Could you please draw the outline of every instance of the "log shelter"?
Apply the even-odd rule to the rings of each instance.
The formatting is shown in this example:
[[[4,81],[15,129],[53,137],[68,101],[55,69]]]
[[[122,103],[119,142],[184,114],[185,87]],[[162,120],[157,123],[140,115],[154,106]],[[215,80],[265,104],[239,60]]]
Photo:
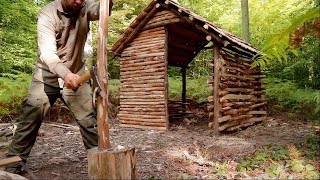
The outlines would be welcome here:
[[[213,94],[207,98],[209,102],[208,108],[210,123],[207,125],[218,133],[222,131],[232,131],[265,120],[267,115],[266,106],[267,105],[261,85],[263,76],[258,68],[251,68],[252,58],[259,53],[258,49],[198,15],[171,0],[153,0],[136,18],[124,32],[111,49],[112,55],[120,57],[120,107],[118,118],[121,126],[146,129],[168,130],[170,113],[169,108],[171,103],[168,99],[168,81],[167,74],[168,66],[180,67],[182,74],[182,100],[180,104],[185,111],[186,101],[185,87],[186,79],[186,68],[202,49],[211,49],[213,53],[212,62],[208,65],[212,66],[212,73],[208,81]],[[209,42],[214,45],[208,47]]]

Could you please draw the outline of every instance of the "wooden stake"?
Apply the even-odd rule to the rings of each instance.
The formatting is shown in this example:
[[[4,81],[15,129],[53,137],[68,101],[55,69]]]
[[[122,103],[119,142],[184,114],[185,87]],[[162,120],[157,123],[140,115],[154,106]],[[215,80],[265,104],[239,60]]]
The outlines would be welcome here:
[[[98,143],[98,148],[95,148],[88,150],[88,173],[89,179],[135,179],[136,171],[135,149],[131,148],[111,149],[110,146],[109,136],[108,107],[108,85],[107,52],[107,36],[108,32],[109,12],[109,0],[100,0],[100,11],[98,48],[98,57],[97,66],[98,80],[101,86],[101,93],[97,95],[97,114],[98,134],[99,138]]]

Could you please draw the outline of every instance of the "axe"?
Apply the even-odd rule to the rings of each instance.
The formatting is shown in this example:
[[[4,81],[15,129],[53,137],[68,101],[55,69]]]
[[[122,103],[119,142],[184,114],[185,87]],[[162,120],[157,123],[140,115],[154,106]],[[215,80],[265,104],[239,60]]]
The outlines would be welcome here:
[[[90,71],[86,71],[85,74],[84,74],[78,79],[76,81],[77,84],[82,84],[86,82],[87,81],[92,78],[93,82],[93,87],[98,87],[100,90],[101,88],[98,78],[97,72],[97,68],[96,66],[92,66],[89,70]],[[76,92],[76,89],[75,90]]]

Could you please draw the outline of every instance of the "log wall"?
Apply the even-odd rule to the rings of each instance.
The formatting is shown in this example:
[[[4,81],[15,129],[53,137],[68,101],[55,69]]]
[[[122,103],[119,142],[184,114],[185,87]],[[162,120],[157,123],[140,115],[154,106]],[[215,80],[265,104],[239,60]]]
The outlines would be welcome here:
[[[164,27],[159,27],[139,32],[135,39],[130,43],[128,45],[121,54],[120,67],[121,70],[120,75],[121,84],[120,89],[120,108],[118,116],[120,126],[127,127],[133,127],[137,128],[166,130],[168,126],[167,119],[167,102],[166,98],[167,93],[166,78],[166,32]]]
[[[208,106],[209,116],[213,121],[208,126],[213,127],[218,131],[233,131],[243,127],[246,127],[258,122],[265,120],[267,115],[266,107],[267,103],[264,97],[264,93],[262,87],[262,76],[258,68],[251,68],[249,59],[245,59],[216,47],[214,50],[214,61],[209,65],[213,67],[212,79],[209,79],[208,82],[211,86],[214,94],[207,99],[212,103]]]

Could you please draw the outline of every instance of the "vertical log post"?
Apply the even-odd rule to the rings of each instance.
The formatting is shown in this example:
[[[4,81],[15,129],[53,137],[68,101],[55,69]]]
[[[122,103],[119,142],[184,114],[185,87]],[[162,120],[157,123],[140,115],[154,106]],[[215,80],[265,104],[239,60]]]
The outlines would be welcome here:
[[[186,67],[182,67],[181,72],[182,70],[182,111],[184,112],[182,112],[185,116],[186,108]]]
[[[98,141],[98,148],[95,148],[88,150],[88,173],[89,179],[135,179],[136,170],[135,149],[133,148],[121,148],[123,149],[115,148],[110,148],[109,133],[108,110],[108,90],[107,55],[107,36],[108,32],[109,12],[109,0],[100,0],[100,14],[98,34],[99,35],[98,44],[98,50],[97,54],[98,58],[97,63],[97,68],[98,80],[101,86],[101,92],[97,96],[97,119],[99,140]]]
[[[221,107],[220,103],[219,94],[220,89],[219,89],[221,70],[221,64],[220,60],[221,56],[219,51],[219,47],[216,45],[214,45],[213,47],[214,59],[213,57],[214,63],[214,89],[213,87],[214,93],[214,120],[213,127],[216,134],[219,134],[219,124],[218,120],[221,116],[220,111]]]

